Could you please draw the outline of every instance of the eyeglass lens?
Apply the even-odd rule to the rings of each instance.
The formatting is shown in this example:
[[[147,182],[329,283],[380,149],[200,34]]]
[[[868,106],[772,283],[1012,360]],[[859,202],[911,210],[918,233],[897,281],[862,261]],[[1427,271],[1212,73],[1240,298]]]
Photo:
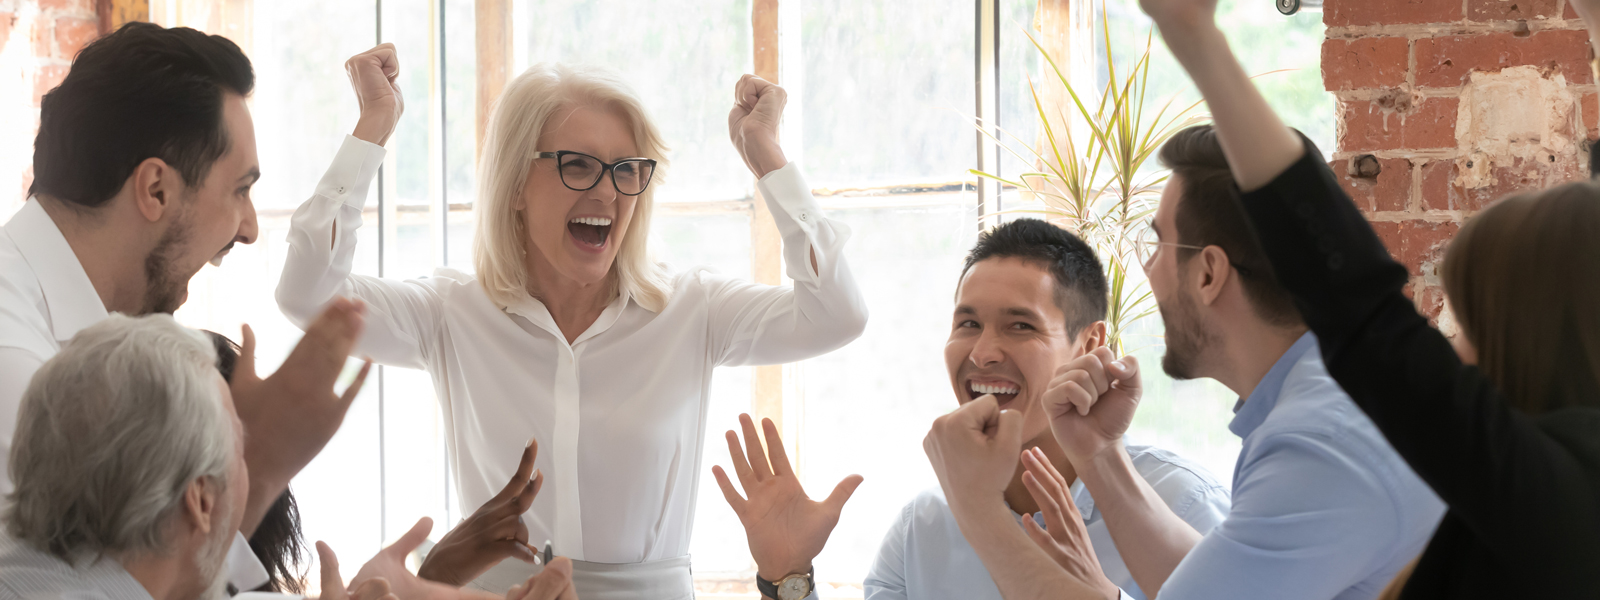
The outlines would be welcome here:
[[[598,159],[580,154],[567,154],[561,158],[560,173],[563,181],[568,187],[578,190],[587,190],[597,185],[604,174],[605,167]],[[653,174],[653,165],[642,159],[622,161],[612,166],[611,170],[617,191],[629,196],[641,194],[648,184]]]

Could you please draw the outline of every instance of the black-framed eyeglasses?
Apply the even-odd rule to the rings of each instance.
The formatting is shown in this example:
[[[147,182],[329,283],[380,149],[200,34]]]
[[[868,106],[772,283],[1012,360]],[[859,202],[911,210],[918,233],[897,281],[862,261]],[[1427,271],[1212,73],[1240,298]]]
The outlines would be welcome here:
[[[595,157],[574,151],[538,152],[534,158],[553,158],[557,160],[558,171],[564,185],[575,191],[586,191],[596,187],[607,171],[611,173],[614,187],[620,195],[635,196],[643,193],[650,183],[656,166],[656,160],[645,158],[625,158],[612,163],[606,163]]]
[[[1160,241],[1153,225],[1148,225],[1136,235],[1134,246],[1135,255],[1141,266],[1148,270],[1150,261],[1161,246],[1169,246],[1177,248],[1198,251],[1204,250],[1206,246]],[[1253,275],[1253,270],[1229,259],[1229,264],[1246,277]]]

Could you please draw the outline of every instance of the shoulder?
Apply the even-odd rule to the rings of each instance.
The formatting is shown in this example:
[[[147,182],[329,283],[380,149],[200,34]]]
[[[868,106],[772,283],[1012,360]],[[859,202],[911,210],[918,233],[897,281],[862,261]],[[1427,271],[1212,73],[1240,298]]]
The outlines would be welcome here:
[[[1135,468],[1177,516],[1196,525],[1196,529],[1213,526],[1225,516],[1231,505],[1231,491],[1216,476],[1197,463],[1165,449],[1146,445],[1128,445],[1127,450]]]
[[[19,348],[35,353],[52,351],[54,339],[43,309],[45,304],[43,294],[31,268],[6,244],[0,243],[0,348]]]

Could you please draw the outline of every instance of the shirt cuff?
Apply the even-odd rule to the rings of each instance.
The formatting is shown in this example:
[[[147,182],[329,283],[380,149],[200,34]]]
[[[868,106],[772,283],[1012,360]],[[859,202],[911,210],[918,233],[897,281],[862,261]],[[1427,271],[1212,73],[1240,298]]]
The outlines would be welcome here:
[[[386,154],[385,148],[348,135],[316,189],[317,196],[333,199],[360,211],[364,206],[370,185]]]
[[[796,163],[790,162],[783,167],[768,173],[758,181],[758,189],[761,195],[769,204],[775,215],[780,211],[788,217],[787,221],[804,232],[808,239],[815,239],[817,224],[822,214],[819,206],[812,195],[809,187]],[[777,218],[777,222],[780,226],[784,225],[785,219]]]

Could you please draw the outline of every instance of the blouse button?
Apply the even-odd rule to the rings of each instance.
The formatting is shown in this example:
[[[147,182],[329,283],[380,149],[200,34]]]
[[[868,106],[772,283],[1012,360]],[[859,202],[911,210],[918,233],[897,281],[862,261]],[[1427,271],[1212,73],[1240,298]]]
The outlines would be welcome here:
[[[803,222],[807,220],[808,216],[806,213],[801,213],[799,216],[799,220]]]
[[[341,186],[337,188],[336,192],[340,194],[344,194],[346,191],[346,187],[342,186]]]

